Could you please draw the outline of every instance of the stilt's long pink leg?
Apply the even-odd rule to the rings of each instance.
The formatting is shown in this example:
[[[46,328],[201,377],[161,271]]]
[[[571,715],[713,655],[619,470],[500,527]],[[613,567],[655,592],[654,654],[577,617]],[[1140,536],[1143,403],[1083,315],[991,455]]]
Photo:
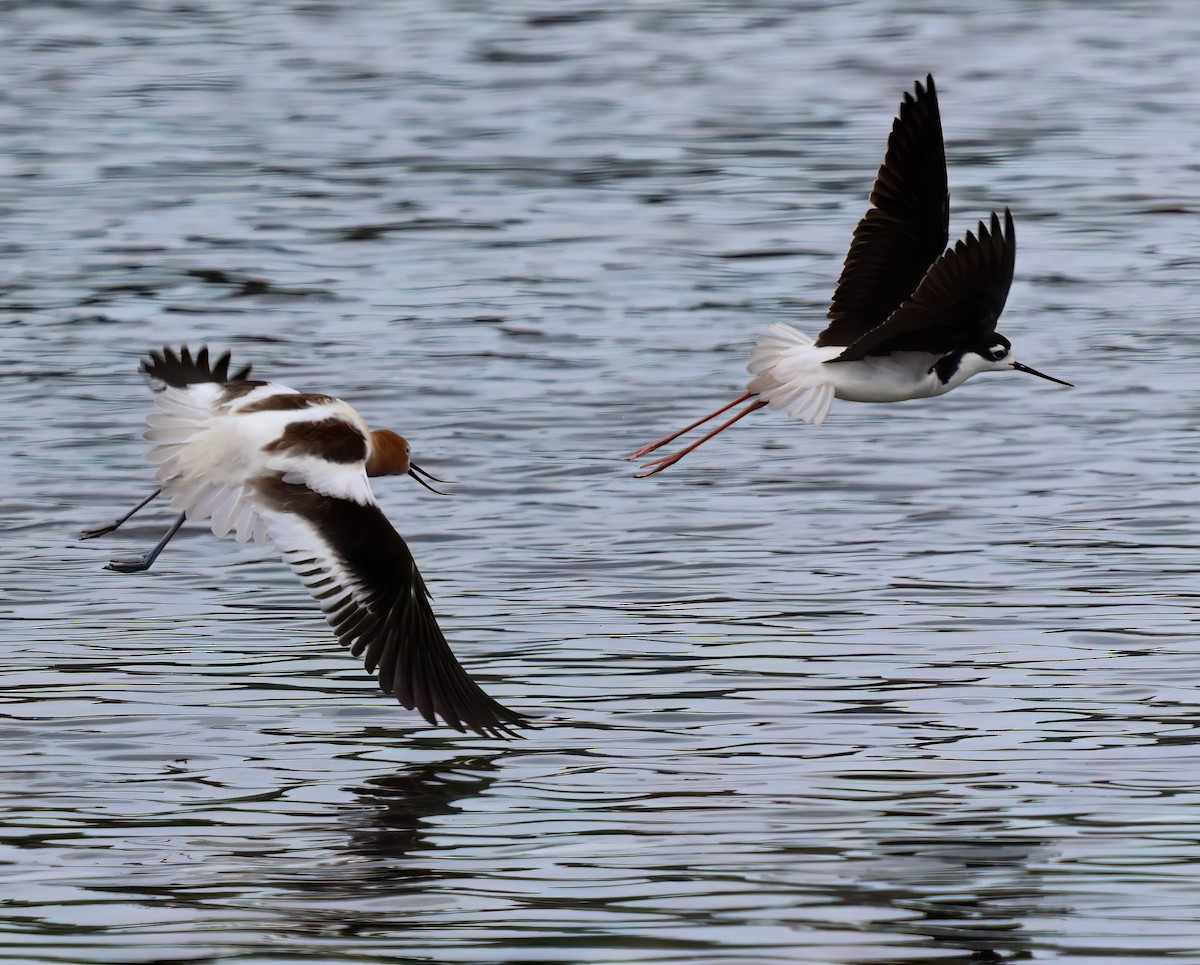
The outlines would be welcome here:
[[[644,466],[641,471],[635,474],[637,478],[644,478],[659,472],[673,464],[705,442],[757,409],[767,405],[765,401],[755,400],[736,415],[685,448],[673,454],[651,461]]]
[[[640,448],[630,454],[627,458],[631,460],[636,460],[672,441],[751,397],[752,393],[746,392],[727,404],[695,421],[684,428]]]

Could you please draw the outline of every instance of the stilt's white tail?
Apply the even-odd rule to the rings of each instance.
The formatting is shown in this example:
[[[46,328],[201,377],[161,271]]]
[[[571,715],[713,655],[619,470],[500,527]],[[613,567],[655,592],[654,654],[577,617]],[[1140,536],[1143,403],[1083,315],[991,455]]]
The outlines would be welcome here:
[[[834,385],[825,378],[822,366],[826,359],[822,350],[817,349],[812,339],[788,325],[776,323],[760,336],[750,354],[748,370],[753,376],[747,386],[748,391],[758,395],[771,409],[784,409],[790,417],[797,418],[809,424],[819,425],[824,421],[834,397]]]
[[[777,356],[790,350],[797,346],[809,346],[815,344],[813,339],[789,325],[782,323],[774,323],[759,337],[750,353],[750,362],[747,368],[752,372],[756,371],[755,365],[758,360],[766,358],[777,360]]]

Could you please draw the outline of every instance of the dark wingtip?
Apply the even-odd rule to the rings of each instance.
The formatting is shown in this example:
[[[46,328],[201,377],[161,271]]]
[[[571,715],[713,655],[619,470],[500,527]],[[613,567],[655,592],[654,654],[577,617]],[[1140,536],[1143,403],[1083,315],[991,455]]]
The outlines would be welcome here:
[[[992,211],[987,222],[980,220],[977,225],[981,238],[992,235],[1011,239],[1015,232],[1014,222],[1009,207],[1004,207],[1004,219],[1002,224],[999,213]]]
[[[503,720],[494,720],[490,722],[465,722],[464,732],[468,729],[485,737],[508,740],[517,740],[526,738],[517,728],[527,728],[532,726],[532,718],[526,715],[519,714],[497,704],[498,708],[504,712],[505,716]]]
[[[378,669],[378,683],[383,691],[392,694],[406,709],[415,710],[432,725],[444,724],[460,732],[470,730],[484,737],[505,738],[517,737],[516,728],[526,725],[527,716],[506,707],[487,694],[458,661],[443,636],[431,609],[412,600],[389,641],[391,653],[382,653]],[[413,591],[418,597],[428,594],[418,574]]]
[[[436,725],[438,717],[447,725],[461,732],[472,731],[484,737],[514,739],[522,737],[517,728],[529,726],[530,718],[501,704],[489,695],[459,667],[458,671],[440,679],[432,678],[426,681],[433,686],[422,706],[417,708],[427,720]]]
[[[149,377],[172,387],[181,388],[189,385],[209,382],[222,383],[247,380],[252,368],[248,363],[230,375],[228,371],[232,354],[227,351],[211,362],[208,346],[203,346],[193,355],[188,346],[182,346],[177,352],[170,347],[164,347],[161,351],[152,349],[141,363],[140,370]]]
[[[502,739],[524,739],[518,728],[532,726],[534,718],[507,708],[489,696],[468,677],[469,686],[461,689],[455,686],[445,687],[446,681],[429,680],[436,690],[418,693],[411,690],[403,692],[390,691],[406,709],[414,710],[432,726],[447,726],[461,733],[473,732],[484,737]],[[389,692],[389,688],[381,681],[382,690]],[[455,692],[451,700],[447,689]]]
[[[924,83],[920,80],[916,80],[913,85],[914,89],[912,94],[905,92],[904,98],[907,103],[919,102],[923,100],[936,99],[937,93],[932,74],[927,74]]]

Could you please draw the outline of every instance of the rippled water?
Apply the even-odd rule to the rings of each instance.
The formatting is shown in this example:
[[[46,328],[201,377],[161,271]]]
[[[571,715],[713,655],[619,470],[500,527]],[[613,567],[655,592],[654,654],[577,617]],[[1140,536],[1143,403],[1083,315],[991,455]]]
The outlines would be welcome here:
[[[785,962],[1200,961],[1200,667],[1195,620],[1200,249],[1197,19],[1191,2],[683,2],[52,3],[0,2],[6,81],[0,99],[0,470],[4,532],[0,690],[0,959],[27,962]],[[75,543],[76,532],[149,491],[140,432],[149,397],[135,369],[145,348],[185,342],[227,346],[264,376],[348,397],[373,421],[408,433],[423,466],[461,481],[453,501],[394,479],[375,487],[423,566],[447,635],[489,692],[542,723],[510,744],[431,728],[379,695],[277,558],[189,527],[149,575],[103,572],[108,555],[141,551],[168,523],[161,510],[106,541]],[[884,407],[840,404],[820,430],[761,414],[659,477],[636,481],[622,454],[739,392],[748,344],[772,320],[817,331],[901,92],[928,70],[939,80],[957,233],[1006,203],[1016,212],[1021,251],[1003,328],[1025,361],[1079,385],[1071,392],[1016,375],[980,377],[944,399]]]

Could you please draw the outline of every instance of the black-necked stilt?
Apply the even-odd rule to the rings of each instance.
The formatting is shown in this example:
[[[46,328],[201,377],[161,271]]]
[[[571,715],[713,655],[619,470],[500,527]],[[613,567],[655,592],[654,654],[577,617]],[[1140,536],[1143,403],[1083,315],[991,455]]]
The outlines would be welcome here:
[[[1005,208],[1003,226],[998,215],[947,250],[949,203],[944,145],[936,90],[931,75],[923,86],[917,81],[914,95],[905,93],[870,197],[871,207],[857,226],[828,314],[830,322],[815,342],[787,324],[774,324],[757,341],[747,366],[752,375],[744,394],[684,428],[637,450],[628,457],[636,460],[747,400],[753,400],[733,417],[680,451],[648,462],[637,475],[643,477],[661,471],[754,410],[770,405],[810,424],[822,423],[834,398],[863,402],[891,402],[942,395],[980,372],[1018,370],[1067,386],[1071,385],[1013,360],[1010,341],[995,330],[1013,278],[1016,244],[1012,215]]]
[[[456,660],[437,624],[424,583],[406,544],[375,503],[368,476],[407,474],[431,489],[421,476],[440,481],[411,463],[407,440],[390,430],[371,430],[352,406],[330,395],[302,393],[281,384],[249,380],[249,365],[230,375],[228,352],[211,363],[207,351],[152,352],[142,365],[157,393],[145,438],[155,444],[146,457],[157,464],[158,490],[116,522],[83,531],[83,540],[113,531],[161,492],[181,514],[158,545],[143,558],[112,561],[107,568],[126,573],[148,569],[186,519],[209,520],[216,536],[231,534],[240,542],[272,540],[320,606],[340,641],[378,677],[381,688],[434,724],[439,716],[458,731],[467,728],[488,736],[504,736],[525,718],[487,696]]]

